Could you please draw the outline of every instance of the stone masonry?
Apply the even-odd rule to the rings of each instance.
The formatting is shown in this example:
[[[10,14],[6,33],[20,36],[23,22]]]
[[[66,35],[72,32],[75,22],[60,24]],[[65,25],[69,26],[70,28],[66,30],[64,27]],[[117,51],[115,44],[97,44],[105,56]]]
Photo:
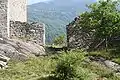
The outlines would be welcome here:
[[[10,24],[10,38],[15,38],[13,39],[17,38],[27,41],[31,41],[38,44],[42,46],[45,44],[45,28],[44,24],[41,24],[36,22],[30,23],[17,21],[13,22],[15,21],[11,21]]]
[[[9,35],[10,31],[9,28],[10,30],[9,22],[12,21],[17,21],[26,22],[27,20],[27,0],[0,0],[0,32],[1,36],[6,37],[11,37]]]
[[[30,40],[40,45],[44,45],[45,43],[45,26],[44,24],[36,23],[28,23],[27,20],[27,0],[0,0],[0,37],[10,38],[15,39],[13,38],[25,39]]]
[[[7,0],[0,0],[0,32],[1,36],[7,37],[7,2],[8,4]]]
[[[76,24],[79,24],[79,21],[80,17],[76,17],[74,21],[72,21],[69,25],[68,23],[66,30],[67,28],[67,44],[68,48],[72,48],[70,49],[75,48],[81,48],[88,49],[94,44],[92,43],[96,41],[94,41],[93,33],[88,32],[80,28],[80,26]]]

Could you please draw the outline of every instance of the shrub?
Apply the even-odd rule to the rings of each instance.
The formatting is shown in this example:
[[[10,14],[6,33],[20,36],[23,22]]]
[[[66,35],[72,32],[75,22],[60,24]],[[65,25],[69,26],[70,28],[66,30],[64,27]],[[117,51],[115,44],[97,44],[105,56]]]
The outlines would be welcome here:
[[[58,62],[56,68],[54,72],[55,76],[58,80],[72,80],[76,78],[77,78],[76,70],[76,66],[78,66],[81,62],[82,61],[84,60],[84,55],[82,53],[74,52],[68,52],[70,53],[66,54],[65,53],[59,56],[58,58]]]
[[[61,35],[57,37],[56,37],[53,42],[55,45],[62,45],[60,46],[65,45],[66,42],[65,35]]]
[[[69,63],[61,62],[59,63],[58,64],[56,70],[56,74],[55,72],[56,75],[55,76],[60,80],[69,80],[76,76],[74,67],[70,64]]]

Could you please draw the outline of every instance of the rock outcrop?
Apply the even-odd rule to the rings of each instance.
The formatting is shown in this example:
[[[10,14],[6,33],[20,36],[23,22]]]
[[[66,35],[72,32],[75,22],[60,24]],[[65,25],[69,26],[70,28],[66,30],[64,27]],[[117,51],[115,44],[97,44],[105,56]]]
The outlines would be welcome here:
[[[10,58],[10,59],[17,60],[25,60],[31,57],[39,56],[42,55],[46,55],[45,52],[44,48],[41,46],[35,43],[29,42],[25,42],[18,40],[12,39],[0,38],[0,54]]]
[[[106,60],[106,59],[101,57],[97,57],[89,56],[89,59],[92,61],[96,61],[96,62],[101,64],[111,69],[116,72],[120,72],[120,65],[112,61],[108,60]]]
[[[0,54],[0,69],[2,69],[7,68],[7,64],[10,59],[11,58],[9,58],[5,56]]]

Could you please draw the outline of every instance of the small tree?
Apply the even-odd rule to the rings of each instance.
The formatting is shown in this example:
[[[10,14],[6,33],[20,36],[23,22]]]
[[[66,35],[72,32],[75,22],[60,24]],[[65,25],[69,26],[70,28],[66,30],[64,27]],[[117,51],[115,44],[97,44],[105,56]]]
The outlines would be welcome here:
[[[65,44],[65,35],[61,35],[57,37],[56,37],[53,42],[55,45],[61,45]]]

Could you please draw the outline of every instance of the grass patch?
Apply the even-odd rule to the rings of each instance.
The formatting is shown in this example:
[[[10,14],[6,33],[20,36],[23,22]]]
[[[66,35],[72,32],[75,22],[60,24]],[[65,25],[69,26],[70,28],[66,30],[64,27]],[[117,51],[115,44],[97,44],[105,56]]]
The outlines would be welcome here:
[[[44,76],[50,74],[51,72],[55,67],[55,62],[56,64],[55,60],[52,59],[48,57],[46,58],[40,57],[42,58],[31,59],[27,61],[23,62],[19,62],[13,61],[10,62],[9,65],[8,69],[2,70],[0,70],[0,76],[1,74],[0,79],[1,80],[37,80],[37,78],[41,78],[39,77]]]
[[[120,52],[119,52],[115,50],[108,50],[108,52],[107,52],[104,50],[100,51],[90,52],[86,55],[89,56],[91,56],[102,57],[108,60],[110,60],[119,64],[120,64]]]

